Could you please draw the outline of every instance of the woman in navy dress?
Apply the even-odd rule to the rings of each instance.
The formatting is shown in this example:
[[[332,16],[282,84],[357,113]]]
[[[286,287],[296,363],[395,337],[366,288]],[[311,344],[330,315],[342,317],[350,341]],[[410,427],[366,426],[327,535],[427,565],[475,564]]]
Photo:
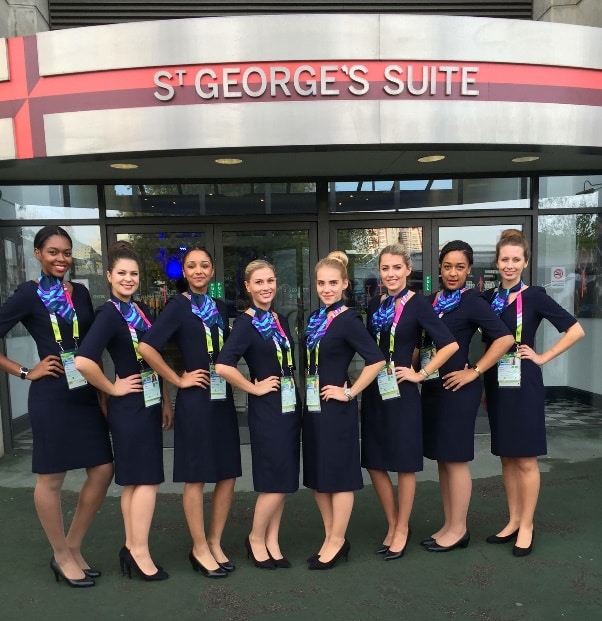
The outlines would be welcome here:
[[[455,337],[460,349],[440,369],[441,379],[428,380],[423,385],[421,394],[423,416],[424,454],[427,458],[437,460],[441,493],[445,520],[443,526],[421,542],[428,551],[444,552],[469,546],[470,535],[466,525],[472,487],[469,463],[474,457],[474,426],[482,394],[481,374],[496,363],[512,343],[512,337],[506,327],[493,313],[477,290],[467,289],[465,285],[473,262],[473,250],[466,242],[456,240],[446,244],[441,251],[439,259],[443,290],[429,298],[434,308]],[[469,347],[471,339],[479,328],[492,345],[472,367],[469,362]]]
[[[251,298],[251,307],[235,321],[231,334],[219,355],[215,371],[232,385],[248,393],[248,416],[252,456],[253,487],[259,494],[256,502],[252,528],[245,542],[248,556],[252,556],[255,566],[264,569],[288,568],[292,566],[280,551],[279,530],[285,502],[285,495],[298,489],[299,477],[301,408],[293,376],[292,335],[285,317],[270,310],[277,288],[276,272],[273,266],[265,260],[255,260],[248,264],[245,270],[245,287]],[[240,358],[244,358],[249,368],[250,381],[236,368]]]
[[[363,393],[362,414],[362,466],[368,469],[374,488],[384,510],[388,525],[388,532],[377,552],[383,554],[386,561],[403,557],[410,536],[409,521],[415,496],[416,480],[415,472],[423,470],[423,444],[421,404],[417,384],[433,374],[458,350],[458,346],[449,330],[437,316],[426,298],[408,290],[407,281],[412,269],[410,255],[402,244],[394,244],[384,248],[379,255],[379,272],[387,293],[380,297],[374,297],[368,306],[367,325],[388,362],[377,378]],[[418,373],[412,367],[412,359],[416,348],[420,346],[426,332],[437,348],[435,355],[427,360]],[[397,473],[397,506],[389,471]],[[390,385],[386,376],[394,376],[397,383]]]
[[[213,259],[206,249],[192,248],[182,258],[183,271],[187,286],[185,291],[170,300],[151,328],[144,336],[139,347],[140,354],[164,379],[178,388],[175,407],[174,428],[174,482],[184,482],[183,501],[184,511],[193,542],[189,557],[193,569],[210,578],[222,578],[235,568],[221,549],[221,538],[231,506],[236,478],[241,475],[240,443],[237,417],[231,388],[215,374],[215,360],[229,333],[226,305],[220,300],[214,300],[207,294],[209,283],[214,273]],[[186,371],[180,376],[170,368],[160,353],[173,338],[182,354]],[[205,482],[215,483],[213,495],[209,536],[205,535],[203,507],[203,491]]]
[[[171,404],[167,396],[162,399],[158,386],[158,379],[152,370],[145,366],[138,352],[138,341],[150,326],[148,307],[142,304],[133,302],[132,298],[139,285],[139,261],[131,245],[126,242],[117,242],[110,247],[107,277],[111,288],[110,300],[97,309],[94,322],[76,358],[76,367],[90,383],[108,395],[108,417],[115,457],[115,482],[122,486],[121,507],[125,530],[125,545],[119,553],[120,566],[131,576],[132,567],[145,581],[165,580],[169,575],[153,563],[148,546],[148,537],[154,511],[158,486],[163,480],[162,427],[166,429],[171,425]],[[98,362],[105,347],[109,353],[115,366],[115,382],[108,380]]]
[[[489,417],[491,429],[492,453],[500,457],[509,510],[509,520],[501,531],[487,538],[488,543],[505,543],[517,539],[512,551],[515,556],[526,556],[531,552],[534,538],[533,520],[540,488],[540,474],[537,456],[547,454],[545,423],[545,397],[541,367],[566,350],[585,335],[577,320],[548,295],[542,287],[527,287],[522,280],[522,274],[529,262],[529,246],[522,233],[514,228],[503,232],[496,248],[496,264],[501,276],[499,287],[486,293],[486,298],[516,339],[502,367],[510,368],[512,362],[519,371],[518,380],[509,373],[494,367],[486,373],[485,384]],[[547,319],[560,332],[564,333],[556,343],[539,355],[533,348],[537,329],[543,319]]]
[[[100,576],[100,571],[91,568],[81,555],[81,544],[92,520],[102,503],[113,475],[112,455],[107,425],[100,406],[97,392],[93,387],[75,379],[70,390],[60,353],[77,350],[79,339],[84,338],[93,320],[93,309],[89,293],[83,285],[62,280],[72,265],[72,239],[62,227],[47,226],[38,231],[34,239],[34,255],[41,265],[40,280],[23,282],[0,309],[0,338],[20,321],[35,341],[40,361],[30,370],[0,353],[0,369],[31,383],[29,388],[28,408],[33,438],[32,471],[37,474],[34,498],[37,513],[53,551],[51,567],[57,579],[60,575],[72,587],[94,586],[94,577]],[[87,477],[81,490],[76,510],[68,532],[65,537],[61,504],[61,490],[67,470],[86,468]],[[70,376],[74,377],[71,356],[66,362]]]
[[[312,490],[323,521],[325,536],[318,553],[308,559],[310,570],[331,569],[340,558],[347,558],[350,546],[346,533],[354,502],[354,491],[363,487],[360,459],[357,395],[373,381],[384,364],[384,356],[371,338],[358,313],[344,306],[343,293],[349,284],[346,263],[336,258],[326,257],[316,264],[316,285],[318,296],[324,306],[310,316],[306,332],[309,368],[306,379],[306,399],[303,423],[303,443],[304,485]],[[348,368],[356,352],[364,359],[365,364],[353,387],[349,383]]]

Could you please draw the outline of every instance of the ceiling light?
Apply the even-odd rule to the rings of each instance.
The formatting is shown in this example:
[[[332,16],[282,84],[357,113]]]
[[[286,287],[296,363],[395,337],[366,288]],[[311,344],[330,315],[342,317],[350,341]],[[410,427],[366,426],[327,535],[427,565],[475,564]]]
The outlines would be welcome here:
[[[240,164],[244,161],[243,160],[238,158],[219,158],[214,161],[218,164],[225,165],[233,165]]]
[[[426,163],[430,163],[440,161],[447,158],[443,155],[428,155],[430,156],[425,156],[418,158],[417,162]]]
[[[536,161],[540,159],[540,157],[538,156],[521,156],[523,157],[518,157],[512,158],[512,162],[517,163],[526,163]]]
[[[136,169],[139,167],[137,164],[129,163],[114,163],[110,164],[111,169],[112,168],[122,170],[129,170]]]

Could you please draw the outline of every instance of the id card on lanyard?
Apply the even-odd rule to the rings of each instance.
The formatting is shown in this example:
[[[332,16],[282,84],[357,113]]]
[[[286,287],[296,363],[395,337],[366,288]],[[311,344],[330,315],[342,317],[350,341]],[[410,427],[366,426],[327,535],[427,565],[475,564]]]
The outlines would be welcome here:
[[[308,366],[306,376],[306,406],[309,412],[321,412],[320,385],[318,367],[320,342],[332,322],[336,316],[345,310],[344,305],[332,312],[332,314],[327,321],[324,333],[321,338],[317,341],[313,350],[315,357],[315,373],[310,375],[309,368],[311,353],[307,348],[307,360]]]
[[[59,347],[59,353],[65,372],[65,377],[68,385],[68,389],[71,390],[87,385],[87,381],[75,367],[75,356],[78,348],[79,330],[79,325],[72,299],[65,283],[63,283],[63,290],[66,298],[69,304],[74,310],[73,323],[73,337],[75,348],[71,350],[64,350],[62,344],[62,337],[58,323],[57,317],[55,313],[49,312],[50,319],[55,339]]]
[[[396,329],[410,295],[409,290],[399,301],[396,309],[389,336],[389,362],[384,365],[380,370],[377,376],[377,383],[380,395],[383,400],[387,400],[400,398],[399,388],[395,374],[395,366],[392,360],[394,349],[394,342]],[[380,344],[380,331],[377,335],[377,344]]]
[[[520,387],[521,383],[521,361],[518,352],[504,354],[498,362],[497,366],[498,384],[499,387]],[[522,292],[518,292],[516,299],[516,308],[517,314],[515,339],[518,346],[521,342],[522,336]]]
[[[274,313],[274,319],[279,333],[285,340],[286,362],[290,373],[289,377],[284,375],[284,359],[281,344],[274,335],[273,340],[276,348],[277,356],[281,369],[280,387],[281,405],[281,411],[283,415],[295,412],[297,404],[295,385],[292,373],[293,364],[291,348],[289,340],[280,323],[278,317]]]
[[[144,402],[146,408],[160,403],[161,399],[160,384],[156,372],[152,369],[144,369],[143,364],[143,360],[138,351],[138,339],[136,329],[127,320],[121,312],[119,304],[112,300],[111,301],[126,323],[129,331],[137,361],[138,361],[141,367],[141,374]],[[137,309],[147,327],[150,327],[150,322],[145,316],[140,309]]]

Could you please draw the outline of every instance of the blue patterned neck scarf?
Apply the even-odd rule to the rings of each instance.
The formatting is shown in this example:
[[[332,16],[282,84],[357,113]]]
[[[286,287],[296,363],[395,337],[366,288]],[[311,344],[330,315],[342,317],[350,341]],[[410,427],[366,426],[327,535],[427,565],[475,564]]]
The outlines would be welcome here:
[[[132,301],[128,303],[120,300],[111,294],[111,300],[118,308],[128,325],[141,332],[146,332],[150,326],[147,321],[140,313]]]
[[[409,291],[407,286],[403,290],[394,296],[388,295],[379,307],[372,317],[371,322],[372,330],[375,335],[382,331],[391,329],[394,318],[395,304],[397,300],[405,295]]]
[[[508,305],[510,293],[514,293],[520,291],[524,285],[523,281],[521,281],[509,289],[502,288],[500,281],[498,288],[491,301],[490,305],[495,314],[499,317]]]
[[[63,283],[62,279],[42,273],[39,278],[37,293],[46,308],[49,312],[60,316],[69,323],[73,323],[73,319],[75,315],[75,309],[68,301],[63,288]]]
[[[203,323],[210,328],[215,325],[224,330],[224,322],[222,317],[218,310],[214,301],[209,295],[193,293],[190,289],[188,291],[191,301],[192,312],[203,321]]]
[[[311,315],[305,333],[306,337],[306,345],[308,349],[312,350],[324,335],[327,329],[328,323],[328,313],[332,311],[336,311],[344,306],[344,300],[340,300],[327,307],[323,307],[318,311]]]
[[[465,286],[464,288],[451,291],[446,289],[442,290],[433,306],[434,311],[441,316],[450,312],[456,308],[461,303],[462,295],[467,289]]]
[[[257,330],[264,340],[276,339],[280,346],[288,349],[289,345],[288,340],[285,334],[281,333],[275,320],[272,311],[259,308],[252,304],[250,308],[254,311],[254,315],[252,319],[252,324]]]

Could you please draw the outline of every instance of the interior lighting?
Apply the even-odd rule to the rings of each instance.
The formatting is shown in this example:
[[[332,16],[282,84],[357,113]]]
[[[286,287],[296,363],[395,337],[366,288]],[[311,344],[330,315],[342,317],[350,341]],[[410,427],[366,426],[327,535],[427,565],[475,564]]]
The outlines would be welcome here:
[[[418,162],[424,163],[428,163],[437,162],[446,159],[446,156],[442,155],[428,155],[430,156],[425,156],[418,158]]]
[[[522,157],[518,157],[512,158],[512,162],[517,163],[526,163],[536,161],[540,159],[540,157],[538,156],[520,156]]]
[[[214,160],[216,163],[222,165],[235,165],[240,164],[244,161],[243,160],[238,158],[219,158]]]
[[[139,168],[140,167],[136,164],[130,163],[114,163],[110,164],[111,169],[112,168],[122,170],[130,170]]]

